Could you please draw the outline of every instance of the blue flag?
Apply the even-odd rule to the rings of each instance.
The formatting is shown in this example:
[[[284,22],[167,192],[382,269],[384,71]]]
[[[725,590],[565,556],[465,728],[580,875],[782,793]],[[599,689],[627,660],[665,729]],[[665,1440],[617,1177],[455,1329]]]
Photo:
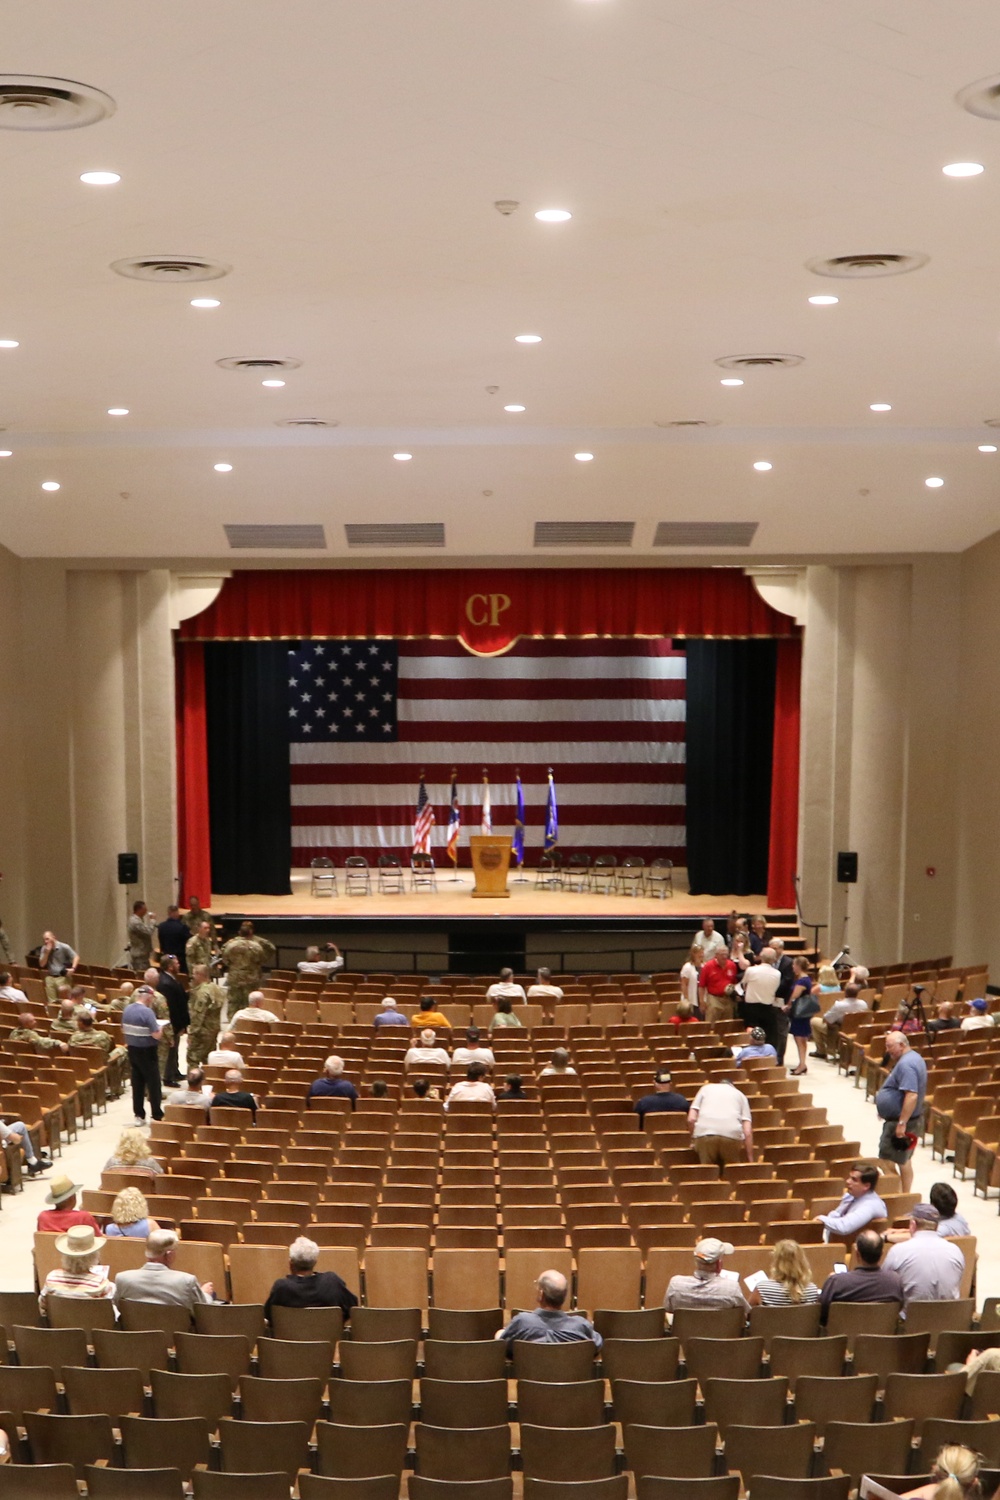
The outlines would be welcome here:
[[[516,809],[515,816],[515,824],[512,845],[514,855],[519,867],[523,865],[524,859],[525,819],[525,805],[523,787],[518,773],[515,778]]]
[[[558,812],[556,794],[553,773],[551,768],[548,773],[548,788],[544,842],[544,848],[547,853],[558,844]]]

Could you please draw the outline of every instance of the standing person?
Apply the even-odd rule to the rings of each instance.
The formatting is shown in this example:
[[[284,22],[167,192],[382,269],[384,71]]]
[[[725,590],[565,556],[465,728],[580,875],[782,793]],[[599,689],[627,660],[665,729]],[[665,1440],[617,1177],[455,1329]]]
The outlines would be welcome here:
[[[214,955],[214,943],[211,922],[203,921],[198,924],[195,933],[188,938],[185,947],[185,972],[193,975],[195,967],[199,965],[204,966],[207,972],[211,972]]]
[[[152,1009],[161,1027],[161,1036],[157,1046],[157,1056],[161,1082],[174,1086],[169,1074],[171,1051],[176,1059],[178,1045],[170,1018],[170,1010],[165,996],[158,988],[160,973],[155,967],[145,971],[142,985],[136,990],[136,996]]]
[[[151,1116],[155,1121],[164,1118],[161,1104],[161,1084],[157,1052],[162,1033],[162,1027],[152,1008],[137,997],[126,1006],[122,1014],[121,1024],[130,1068],[134,1119],[137,1126],[145,1125],[145,1100],[148,1093]]]
[[[681,968],[679,976],[682,996],[687,999],[690,1005],[695,1009],[699,1004],[699,983],[701,950],[692,944],[687,959]]]
[[[759,958],[761,951],[767,945],[766,922],[764,915],[757,914],[752,918],[749,936],[749,947],[754,957]]]
[[[189,899],[189,909],[184,915],[183,919],[192,935],[197,934],[203,922],[207,922],[211,928],[211,913],[203,908],[197,896],[192,895]]]
[[[744,1153],[749,1164],[753,1162],[752,1114],[748,1100],[730,1079],[704,1084],[697,1092],[688,1115],[688,1123],[692,1133],[692,1142],[701,1164],[713,1163],[721,1167],[739,1160]]]
[[[189,1016],[187,1062],[189,1067],[205,1063],[210,1052],[214,1049],[220,1026],[225,995],[220,986],[210,980],[208,970],[202,965],[196,965],[192,975],[192,988],[188,996]]]
[[[724,944],[702,965],[699,976],[699,999],[706,1021],[711,1024],[732,1019],[734,1014],[734,988],[739,973],[737,965],[730,957]]]
[[[876,1096],[875,1103],[882,1127],[878,1151],[880,1160],[890,1169],[898,1169],[903,1193],[912,1191],[913,1173],[912,1158],[922,1122],[922,1113],[927,1084],[927,1068],[923,1058],[911,1048],[908,1037],[897,1029],[887,1033],[885,1047],[894,1066]]]
[[[778,1014],[784,1004],[778,996],[782,977],[776,963],[776,953],[773,947],[768,946],[762,949],[758,963],[750,966],[744,972],[743,980],[744,988],[743,1016],[748,1026],[762,1029],[769,1044],[774,1047],[778,1062],[782,1062],[784,1050],[778,1027]]]
[[[809,1038],[811,1034],[811,1020],[819,1012],[819,1003],[813,995],[813,981],[809,973],[808,959],[797,955],[793,960],[793,983],[790,997],[783,1010],[790,1020],[790,1031],[795,1043],[799,1059],[798,1066],[790,1070],[792,1075],[804,1075],[807,1071],[807,1055]]]
[[[223,947],[221,957],[227,965],[228,1018],[231,1023],[236,1012],[247,1005],[251,991],[258,989],[261,985],[263,966],[273,964],[275,956],[274,946],[267,940],[256,936],[251,922],[246,921],[241,924],[238,935],[227,942]]]
[[[692,946],[699,949],[701,954],[699,962],[699,967],[705,963],[723,949],[729,949],[724,937],[716,931],[714,920],[710,918],[705,918],[702,923],[701,929],[693,939]]]
[[[186,973],[186,945],[192,935],[186,922],[181,919],[178,905],[169,905],[167,912],[167,918],[157,926],[158,947],[161,957],[161,966],[165,955],[173,955],[177,960],[181,971]]]
[[[155,916],[148,908],[144,901],[138,899],[133,905],[133,911],[128,920],[127,929],[127,943],[130,964],[133,970],[143,972],[149,967],[157,932]]]
[[[60,942],[51,930],[46,930],[38,956],[38,966],[45,979],[46,996],[49,1003],[56,1004],[59,998],[59,983],[63,976],[75,973],[80,958],[70,945]]]
[[[179,980],[180,962],[176,954],[162,955],[160,970],[152,982],[165,1000],[168,1010],[172,1036],[165,1067],[164,1081],[172,1088],[181,1082],[178,1057],[180,1038],[188,1029],[190,1018],[187,993]],[[147,972],[146,983],[151,982]]]

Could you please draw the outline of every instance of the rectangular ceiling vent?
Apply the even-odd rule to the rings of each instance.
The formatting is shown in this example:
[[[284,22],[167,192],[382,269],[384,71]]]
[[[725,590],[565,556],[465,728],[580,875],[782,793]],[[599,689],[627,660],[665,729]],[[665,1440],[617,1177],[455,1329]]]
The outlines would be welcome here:
[[[445,547],[445,523],[401,523],[345,523],[345,532],[349,547],[371,548]]]
[[[534,547],[565,546],[624,547],[632,546],[635,523],[631,521],[537,521],[534,530]]]
[[[652,544],[657,547],[747,547],[752,544],[759,522],[720,521],[659,522]]]
[[[226,524],[225,530],[231,549],[243,549],[326,550],[325,528],[320,524]]]

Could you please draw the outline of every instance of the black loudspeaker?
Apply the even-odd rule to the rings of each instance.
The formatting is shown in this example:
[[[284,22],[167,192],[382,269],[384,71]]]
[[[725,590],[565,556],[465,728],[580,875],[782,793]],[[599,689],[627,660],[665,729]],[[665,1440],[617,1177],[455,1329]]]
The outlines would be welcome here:
[[[840,851],[837,856],[837,882],[843,884],[849,884],[856,883],[858,878],[858,856],[856,852],[848,852]]]
[[[123,885],[137,885],[139,878],[139,862],[137,853],[118,853],[118,884]]]

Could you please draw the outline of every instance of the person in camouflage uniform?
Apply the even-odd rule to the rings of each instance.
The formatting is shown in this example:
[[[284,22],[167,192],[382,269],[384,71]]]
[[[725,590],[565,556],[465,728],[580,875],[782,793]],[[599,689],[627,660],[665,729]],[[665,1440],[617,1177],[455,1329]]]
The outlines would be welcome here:
[[[77,1029],[77,1016],[80,1009],[72,996],[68,995],[60,1000],[60,1009],[58,1015],[51,1021],[50,1030],[64,1040],[69,1038]]]
[[[223,948],[221,956],[227,965],[228,1018],[230,1022],[238,1011],[246,1006],[251,991],[260,987],[263,967],[273,965],[277,954],[274,946],[266,939],[255,936],[252,923],[248,921],[241,924],[238,935],[227,942]]]
[[[101,1051],[104,1061],[111,1061],[125,1056],[126,1050],[123,1046],[115,1047],[111,1035],[106,1031],[95,1027],[93,1019],[89,1012],[83,1011],[77,1016],[77,1028],[68,1040],[68,1047],[74,1050],[78,1048],[97,1048]]]
[[[148,910],[145,902],[138,900],[133,905],[133,911],[127,922],[127,943],[130,964],[133,970],[143,972],[149,966],[153,950],[158,938],[155,915]]]
[[[68,1052],[68,1044],[57,1037],[37,1032],[35,1016],[30,1012],[24,1011],[19,1013],[18,1024],[10,1033],[10,1040],[16,1042],[26,1042],[40,1052]]]
[[[197,934],[202,922],[208,921],[211,928],[211,913],[202,908],[197,896],[191,895],[189,909],[181,918],[188,926],[193,936]]]
[[[188,972],[193,973],[195,966],[202,965],[210,972],[213,959],[213,937],[211,924],[208,920],[199,922],[194,934],[185,945],[185,955]]]
[[[204,1064],[210,1051],[214,1049],[220,1026],[225,993],[220,986],[211,981],[207,968],[203,965],[197,965],[192,974],[192,981],[188,999],[190,1016],[187,1049],[187,1064],[189,1069]]]

